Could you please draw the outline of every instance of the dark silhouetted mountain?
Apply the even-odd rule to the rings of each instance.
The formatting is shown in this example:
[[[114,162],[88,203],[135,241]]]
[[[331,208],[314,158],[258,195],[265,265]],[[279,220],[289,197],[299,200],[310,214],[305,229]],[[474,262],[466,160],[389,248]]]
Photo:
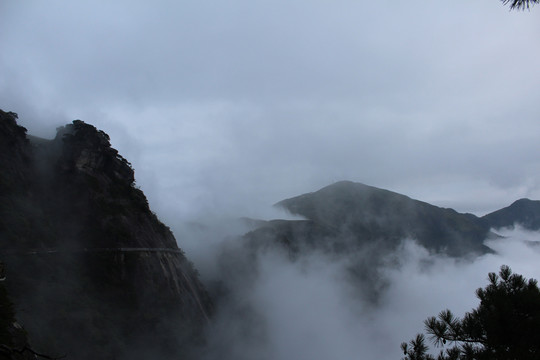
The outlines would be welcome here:
[[[107,134],[79,120],[59,129],[55,139],[49,140],[26,136],[26,129],[17,125],[16,114],[0,111],[0,255],[8,274],[4,283],[13,301],[18,318],[28,332],[32,345],[42,353],[53,355],[65,354],[72,359],[120,359],[189,358],[189,351],[202,342],[202,336],[212,305],[195,269],[178,247],[172,233],[152,212],[142,191],[134,185],[134,172],[130,164],[111,147]]]
[[[496,229],[507,227],[512,227],[516,224],[520,225],[526,229],[531,230],[540,230],[540,201],[525,199],[521,199],[516,201],[509,206],[486,215],[482,219],[486,221],[489,226]]]
[[[481,219],[471,214],[461,214],[451,209],[442,208],[393,192],[349,181],[342,181],[316,191],[281,201],[275,205],[284,208],[293,214],[302,216],[306,220],[277,220],[260,223],[260,227],[244,235],[242,240],[245,258],[239,261],[237,254],[227,253],[222,260],[227,273],[248,274],[256,270],[257,255],[268,249],[284,251],[292,262],[315,253],[332,261],[345,262],[348,277],[360,296],[373,303],[377,302],[380,294],[388,284],[387,278],[379,271],[384,267],[398,265],[402,259],[396,258],[396,252],[406,239],[414,240],[431,252],[457,257],[472,257],[493,251],[482,243],[488,237],[497,235],[490,232],[490,227]]]
[[[493,251],[483,243],[487,238],[498,237],[489,229],[519,223],[530,229],[538,229],[540,214],[539,201],[519,200],[511,206],[481,218],[471,214],[463,214],[451,209],[434,206],[391,191],[348,181],[341,181],[316,191],[281,201],[275,205],[285,209],[292,214],[302,216],[306,220],[277,220],[260,223],[260,227],[244,235],[242,241],[247,252],[243,261],[231,254],[226,254],[223,261],[228,271],[240,274],[254,272],[257,255],[269,248],[286,251],[291,261],[316,253],[337,261],[345,260],[349,278],[359,291],[359,296],[376,303],[380,293],[387,286],[387,279],[380,271],[383,267],[397,265],[401,262],[395,251],[403,244],[403,240],[411,239],[431,252],[456,257],[470,258]],[[234,259],[227,263],[227,258]]]
[[[477,217],[471,214],[461,214],[452,209],[440,208],[397,193],[343,180],[315,192],[284,200],[276,204],[294,214],[303,216],[312,222],[313,226],[327,229],[323,237],[328,241],[329,233],[338,234],[338,238],[346,238],[352,246],[361,246],[367,243],[381,243],[391,246],[405,239],[413,239],[428,249],[437,252],[443,252],[453,256],[461,256],[472,253],[482,253],[489,250],[483,244],[483,240],[490,235],[489,228]]]

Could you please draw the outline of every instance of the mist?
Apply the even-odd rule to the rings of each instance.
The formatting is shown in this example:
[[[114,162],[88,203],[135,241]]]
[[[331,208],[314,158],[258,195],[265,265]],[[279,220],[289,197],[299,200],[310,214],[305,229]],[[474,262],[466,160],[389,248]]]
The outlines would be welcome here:
[[[423,329],[422,320],[447,307],[460,314],[475,306],[474,289],[485,285],[487,275],[505,264],[527,277],[540,277],[534,264],[538,262],[537,234],[515,229],[503,232],[508,237],[486,242],[497,252],[465,261],[432,255],[409,239],[383,257],[375,273],[377,296],[370,299],[367,284],[352,281],[349,270],[368,253],[355,252],[342,257],[312,251],[294,259],[278,248],[251,249],[237,239],[257,226],[255,222],[238,217],[267,220],[292,218],[268,205],[345,179],[389,189],[438,206],[481,215],[506,206],[520,197],[540,199],[539,123],[540,103],[537,99],[540,70],[534,65],[540,56],[538,10],[511,12],[498,0],[428,2],[413,0],[404,3],[300,0],[294,1],[170,2],[119,1],[112,3],[80,0],[69,4],[57,0],[45,1],[0,1],[0,109],[19,113],[20,122],[32,135],[54,138],[55,128],[78,118],[110,134],[112,145],[135,167],[137,182],[160,220],[172,228],[180,248],[184,250],[217,302],[215,318],[208,333],[203,359],[400,359],[399,345]]]
[[[423,330],[423,320],[448,308],[459,316],[479,305],[474,290],[487,285],[488,272],[497,272],[502,264],[509,265],[513,271],[529,278],[540,278],[540,270],[537,265],[540,258],[540,233],[523,230],[518,226],[512,229],[501,229],[496,232],[504,237],[485,242],[495,252],[468,259],[452,258],[431,253],[411,239],[404,239],[398,249],[385,255],[377,272],[383,285],[375,301],[361,292],[367,289],[349,274],[350,265],[362,260],[362,250],[345,256],[338,256],[318,251],[304,253],[294,260],[280,247],[247,248],[230,232],[228,237],[212,244],[214,250],[206,253],[207,259],[196,256],[196,265],[210,290],[220,289],[214,294],[216,301],[216,314],[208,331],[207,346],[202,357],[206,359],[266,359],[271,360],[302,359],[370,359],[393,360],[402,358],[400,342],[408,341]]]
[[[19,113],[22,125],[38,136],[53,137],[55,128],[79,118],[109,133],[114,145],[135,167],[138,181],[156,212],[169,223],[179,218],[227,215],[261,217],[260,211],[274,202],[345,179],[390,189],[436,205],[479,214],[498,209],[521,197],[540,198],[539,164],[537,159],[540,106],[535,96],[540,73],[535,67],[515,64],[534,64],[539,55],[537,8],[527,12],[511,12],[497,0],[427,2],[415,0],[406,3],[333,1],[235,1],[225,4],[214,2],[146,2],[119,1],[113,4],[82,0],[68,6],[62,1],[3,2],[0,6],[0,41],[6,50],[0,53],[0,96],[2,109]]]

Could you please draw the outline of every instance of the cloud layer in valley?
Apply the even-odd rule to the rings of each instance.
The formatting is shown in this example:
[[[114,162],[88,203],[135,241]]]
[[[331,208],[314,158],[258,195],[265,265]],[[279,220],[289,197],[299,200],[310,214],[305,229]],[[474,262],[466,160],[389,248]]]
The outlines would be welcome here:
[[[529,278],[540,279],[540,270],[537,265],[540,258],[540,233],[515,229],[501,232],[507,237],[487,242],[497,254],[487,254],[470,261],[431,255],[412,241],[406,241],[396,253],[388,254],[389,260],[398,259],[399,265],[392,261],[381,270],[381,278],[389,282],[376,304],[367,302],[358,293],[358,289],[346,275],[346,269],[353,257],[336,259],[320,254],[305,255],[294,263],[278,251],[267,251],[260,254],[255,268],[244,276],[222,277],[232,290],[218,305],[215,327],[211,333],[207,355],[209,359],[319,359],[370,359],[393,360],[402,358],[400,343],[411,339],[419,332],[423,332],[423,320],[448,308],[460,316],[478,306],[475,290],[488,284],[487,276],[489,272],[497,272],[502,264],[509,265],[513,271]]]

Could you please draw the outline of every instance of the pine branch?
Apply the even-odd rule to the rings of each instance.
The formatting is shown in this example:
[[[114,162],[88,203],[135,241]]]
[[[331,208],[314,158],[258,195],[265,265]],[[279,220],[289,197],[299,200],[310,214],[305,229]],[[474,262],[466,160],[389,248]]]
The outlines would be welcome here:
[[[529,10],[531,6],[540,2],[540,0],[501,0],[504,5],[505,5],[511,2],[510,7],[511,10],[516,9],[520,9],[525,10],[525,9]]]

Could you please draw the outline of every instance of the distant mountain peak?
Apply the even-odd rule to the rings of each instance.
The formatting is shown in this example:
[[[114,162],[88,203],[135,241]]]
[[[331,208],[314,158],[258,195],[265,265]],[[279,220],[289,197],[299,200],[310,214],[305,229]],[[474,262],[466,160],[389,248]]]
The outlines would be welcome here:
[[[535,200],[533,200],[526,198],[522,198],[513,202],[510,206],[516,205],[517,206],[525,204],[530,204],[535,202]]]
[[[486,215],[482,219],[488,223],[493,228],[499,228],[512,227],[516,224],[520,225],[529,230],[540,230],[540,201],[523,198],[514,202],[509,206]]]
[[[489,228],[476,216],[469,214],[461,214],[452,209],[444,209],[409,197],[398,193],[351,181],[340,181],[313,192],[280,201],[276,205],[284,208],[293,214],[301,215],[319,225],[350,234],[360,243],[387,241],[394,243],[406,238],[412,238],[428,248],[438,251],[443,249],[450,254],[459,255],[472,251],[483,252],[488,250],[482,243],[489,234]]]

